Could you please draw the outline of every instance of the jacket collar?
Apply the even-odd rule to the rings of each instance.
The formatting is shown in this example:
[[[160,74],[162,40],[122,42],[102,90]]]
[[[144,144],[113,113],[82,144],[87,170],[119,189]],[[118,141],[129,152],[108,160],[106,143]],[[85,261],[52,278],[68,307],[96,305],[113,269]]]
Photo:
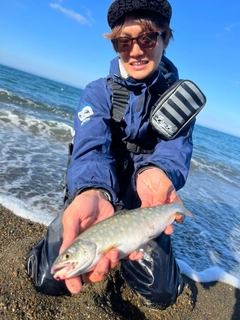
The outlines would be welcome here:
[[[122,69],[124,65],[121,65],[120,59],[117,55],[111,62],[110,67],[110,77],[114,79],[118,82],[124,83],[127,86],[138,86],[143,87],[141,86],[146,86],[148,87],[152,85],[157,81],[161,80],[161,82],[165,82],[169,84],[171,84],[178,80],[178,71],[174,64],[167,58],[163,56],[159,66],[159,70],[154,73],[147,81],[148,82],[136,80],[131,77],[128,77],[127,73],[126,73],[125,69]]]

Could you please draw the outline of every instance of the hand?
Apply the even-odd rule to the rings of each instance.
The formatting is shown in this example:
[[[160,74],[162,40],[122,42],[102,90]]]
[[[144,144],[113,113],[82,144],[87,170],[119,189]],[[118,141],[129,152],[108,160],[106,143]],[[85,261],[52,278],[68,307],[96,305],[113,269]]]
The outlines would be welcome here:
[[[176,193],[176,191],[171,181],[167,176],[161,169],[157,168],[151,168],[145,170],[138,175],[136,182],[136,186],[138,194],[142,203],[140,207],[152,206],[154,205],[174,202],[179,202],[179,198]],[[163,231],[169,235],[173,232],[172,224]]]
[[[77,236],[92,225],[113,215],[114,213],[114,208],[101,191],[93,189],[84,192],[77,196],[74,200],[64,212],[62,221],[63,225],[63,242],[59,252],[62,253],[73,241]],[[119,262],[119,253],[117,249],[112,249],[98,262],[93,271],[82,275],[83,281],[84,283],[101,281],[105,279],[109,270],[113,269]],[[65,279],[66,286],[71,293],[80,293],[82,286],[81,277],[77,276],[66,280]],[[136,253],[135,252],[128,256],[132,260],[134,260],[142,258],[142,252]]]
[[[90,189],[78,195],[64,212],[62,221],[63,225],[63,242],[59,252],[62,253],[73,241],[77,236],[92,225],[113,215],[114,213],[114,208],[101,191],[94,189]],[[105,269],[108,269],[106,265],[110,268],[113,268],[118,262],[118,250],[111,250],[106,257],[103,258],[103,262],[98,264],[94,270],[86,275],[83,275],[84,282],[95,281],[101,281],[101,275],[105,273]],[[68,290],[72,293],[79,293],[82,287],[82,282],[79,276],[67,279],[65,281]],[[98,277],[91,275],[100,273]]]

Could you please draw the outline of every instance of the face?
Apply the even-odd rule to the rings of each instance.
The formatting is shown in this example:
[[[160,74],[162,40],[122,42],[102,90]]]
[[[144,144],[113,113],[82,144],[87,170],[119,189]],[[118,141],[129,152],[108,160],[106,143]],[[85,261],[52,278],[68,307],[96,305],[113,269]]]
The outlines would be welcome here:
[[[157,70],[163,54],[165,47],[164,42],[160,34],[157,38],[157,43],[155,47],[151,49],[141,49],[138,44],[136,40],[133,41],[133,45],[131,51],[119,53],[121,59],[124,67],[129,76],[130,76],[137,80],[142,80],[150,76]],[[137,37],[144,32],[142,26],[137,24],[130,19],[125,21],[124,25],[119,36],[120,37],[128,37],[133,38]]]

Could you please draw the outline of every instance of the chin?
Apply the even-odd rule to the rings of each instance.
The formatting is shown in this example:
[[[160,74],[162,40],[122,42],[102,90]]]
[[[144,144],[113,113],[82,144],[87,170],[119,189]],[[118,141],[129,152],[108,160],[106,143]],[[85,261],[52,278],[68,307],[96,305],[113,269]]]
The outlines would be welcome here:
[[[143,80],[150,77],[153,73],[152,71],[150,72],[138,72],[130,74],[130,76],[136,80]]]

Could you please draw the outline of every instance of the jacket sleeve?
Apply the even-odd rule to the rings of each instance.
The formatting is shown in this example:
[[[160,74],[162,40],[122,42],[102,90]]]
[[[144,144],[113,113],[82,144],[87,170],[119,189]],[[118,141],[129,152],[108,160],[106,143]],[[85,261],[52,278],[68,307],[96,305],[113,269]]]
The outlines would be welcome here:
[[[111,196],[114,203],[116,200],[116,195],[118,191],[118,184],[116,176],[115,161],[112,152],[110,148],[112,139],[110,126],[111,120],[111,107],[110,96],[107,91],[106,84],[104,79],[100,79],[89,84],[83,92],[77,111],[74,122],[74,129],[75,133],[73,143],[73,150],[71,162],[68,169],[67,176],[67,183],[69,192],[73,196],[80,193],[83,189],[90,188],[98,188],[107,190]]]
[[[172,140],[166,141],[161,140],[156,146],[153,154],[141,161],[135,163],[135,170],[136,174],[145,167],[150,166],[155,166],[163,170],[172,182],[176,190],[181,189],[184,185],[186,181],[189,171],[193,148],[192,136],[195,120],[193,120],[190,125],[185,128],[176,138]]]

